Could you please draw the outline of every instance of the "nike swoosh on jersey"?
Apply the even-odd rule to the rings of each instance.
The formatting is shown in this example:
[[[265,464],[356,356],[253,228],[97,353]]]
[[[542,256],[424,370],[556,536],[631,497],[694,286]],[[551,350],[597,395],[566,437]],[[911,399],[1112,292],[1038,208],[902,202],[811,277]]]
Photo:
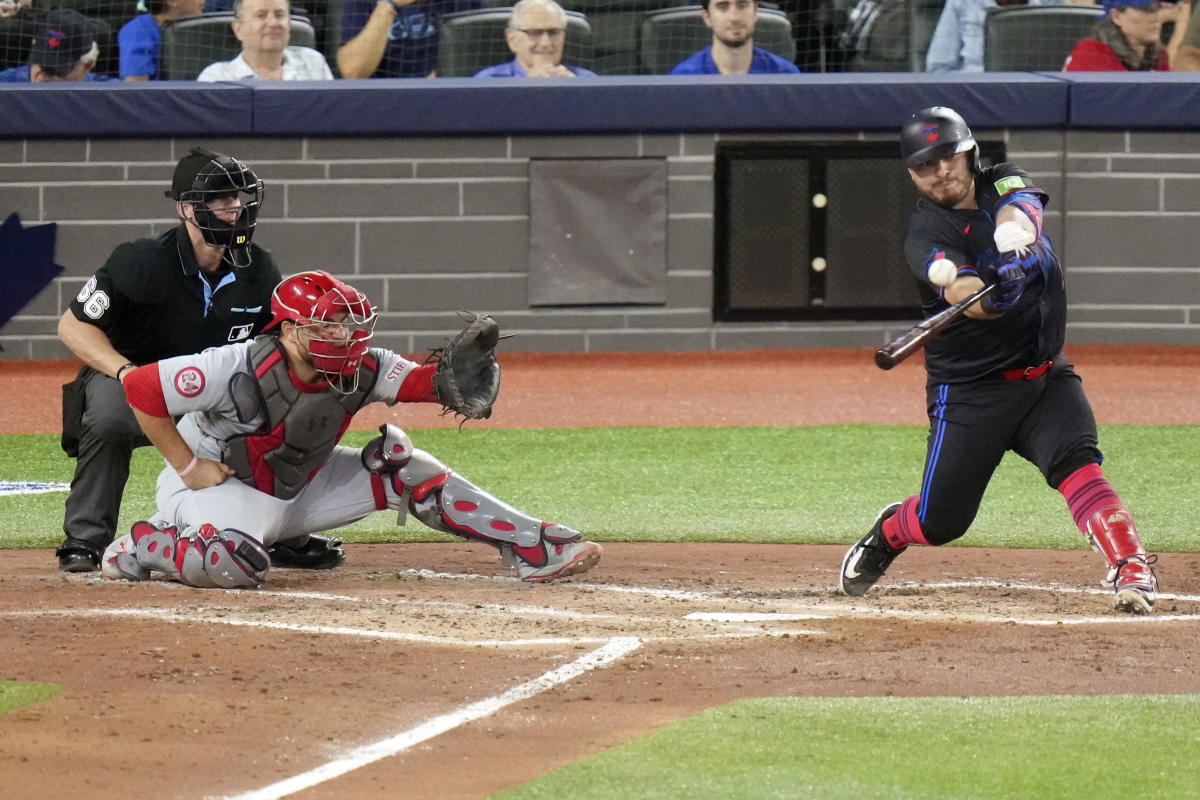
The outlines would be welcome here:
[[[968,223],[962,232],[965,235],[969,234],[969,232],[971,228],[971,224],[969,223]]]

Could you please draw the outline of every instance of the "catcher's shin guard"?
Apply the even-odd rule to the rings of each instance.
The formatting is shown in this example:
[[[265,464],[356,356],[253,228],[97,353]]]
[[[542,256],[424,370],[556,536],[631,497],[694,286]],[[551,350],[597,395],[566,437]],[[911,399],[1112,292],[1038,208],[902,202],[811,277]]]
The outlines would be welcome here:
[[[186,585],[201,588],[256,588],[269,568],[271,559],[265,548],[255,539],[235,529],[219,530],[208,524],[187,528],[182,534],[173,526],[160,527],[150,522],[143,521],[134,524],[130,534],[113,542],[106,551],[103,560],[102,573],[106,578],[144,580],[157,570]]]
[[[1103,583],[1115,589],[1114,607],[1120,610],[1138,614],[1151,613],[1156,602],[1157,580],[1151,565],[1157,557],[1146,555],[1131,514],[1123,506],[1115,505],[1098,509],[1087,522],[1087,534],[1094,548],[1104,556],[1110,569]]]

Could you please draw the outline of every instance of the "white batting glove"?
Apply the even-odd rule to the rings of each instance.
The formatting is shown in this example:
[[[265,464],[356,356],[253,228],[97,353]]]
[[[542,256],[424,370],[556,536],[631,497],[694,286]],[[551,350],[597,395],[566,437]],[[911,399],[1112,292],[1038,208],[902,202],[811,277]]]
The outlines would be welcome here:
[[[994,234],[994,239],[997,249],[1001,254],[1016,250],[1019,255],[1024,255],[1027,249],[1036,240],[1036,232],[1027,227],[1019,222],[1010,220],[999,224],[996,228]]]

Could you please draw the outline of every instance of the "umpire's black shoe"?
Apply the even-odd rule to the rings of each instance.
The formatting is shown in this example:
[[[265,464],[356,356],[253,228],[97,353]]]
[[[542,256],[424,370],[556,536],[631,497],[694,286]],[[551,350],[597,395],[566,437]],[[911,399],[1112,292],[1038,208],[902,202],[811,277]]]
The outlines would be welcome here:
[[[331,569],[341,564],[345,559],[345,554],[341,547],[343,541],[339,538],[331,538],[313,534],[303,540],[295,539],[284,542],[276,542],[269,550],[272,566],[288,568],[317,569]]]
[[[63,544],[58,547],[56,551],[60,571],[75,573],[97,571],[103,550],[93,543],[68,537]]]
[[[870,532],[859,542],[847,551],[842,561],[840,579],[840,588],[843,593],[853,596],[863,596],[884,574],[891,564],[902,551],[892,548],[883,534],[882,527],[884,521],[894,515],[901,503],[892,503],[880,512]]]

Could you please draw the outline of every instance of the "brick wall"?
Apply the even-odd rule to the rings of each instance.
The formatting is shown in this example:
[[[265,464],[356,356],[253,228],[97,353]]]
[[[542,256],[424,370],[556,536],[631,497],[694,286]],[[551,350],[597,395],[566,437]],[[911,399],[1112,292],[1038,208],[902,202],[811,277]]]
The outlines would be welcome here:
[[[809,346],[876,346],[908,327],[906,322],[712,323],[712,169],[716,134],[423,138],[0,140],[0,215],[17,211],[25,224],[58,223],[57,262],[67,270],[0,331],[5,358],[56,358],[70,355],[55,337],[55,324],[70,299],[116,244],[174,226],[172,203],[163,196],[175,160],[194,143],[237,154],[252,165],[269,186],[256,240],[272,250],[285,273],[318,266],[348,276],[380,306],[379,342],[403,352],[422,352],[457,328],[456,309],[487,309],[519,336],[506,343],[506,349],[536,351],[690,350]],[[1069,341],[1200,344],[1200,270],[1196,264],[1200,163],[1191,133],[976,130],[977,138],[1006,138],[1010,157],[1027,168],[1053,196],[1046,223],[1066,266],[1071,300]],[[666,305],[532,308],[527,304],[528,160],[533,157],[665,158],[668,168],[668,288]],[[729,137],[740,139],[876,140],[891,136],[852,133]]]

